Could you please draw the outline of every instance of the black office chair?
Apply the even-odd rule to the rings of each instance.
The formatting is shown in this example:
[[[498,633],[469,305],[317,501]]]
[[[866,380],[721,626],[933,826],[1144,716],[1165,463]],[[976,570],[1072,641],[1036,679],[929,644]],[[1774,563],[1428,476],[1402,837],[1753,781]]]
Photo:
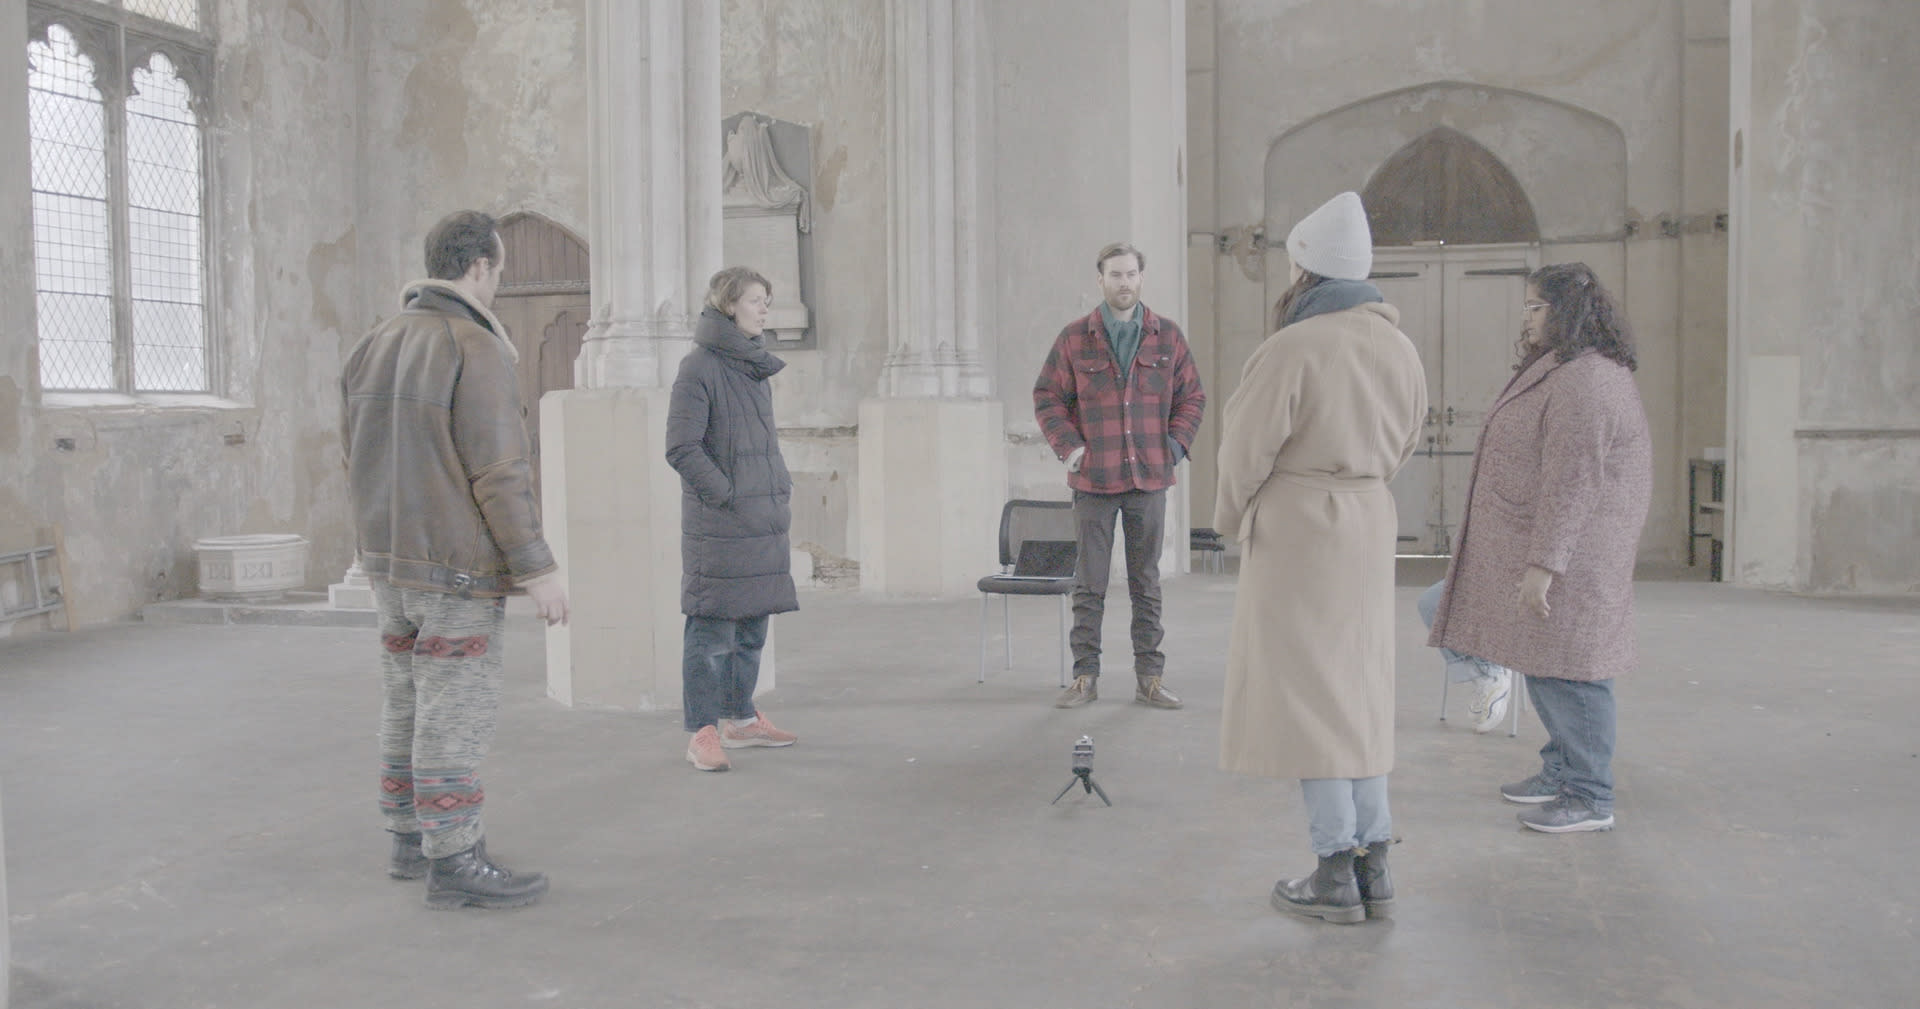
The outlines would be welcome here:
[[[1069,643],[1070,602],[1077,556],[1077,528],[1070,501],[1011,500],[1004,505],[999,531],[999,558],[1003,571],[980,579],[978,586],[982,594],[982,610],[979,683],[986,679],[990,596],[1002,595],[1007,668],[1012,669],[1012,651],[1010,605],[1012,596],[1058,596],[1060,615],[1060,686],[1067,686],[1071,663]]]
[[[1220,573],[1224,573],[1225,543],[1221,534],[1210,528],[1199,527],[1191,529],[1190,538],[1190,547],[1192,552],[1200,555],[1201,562],[1199,566]]]

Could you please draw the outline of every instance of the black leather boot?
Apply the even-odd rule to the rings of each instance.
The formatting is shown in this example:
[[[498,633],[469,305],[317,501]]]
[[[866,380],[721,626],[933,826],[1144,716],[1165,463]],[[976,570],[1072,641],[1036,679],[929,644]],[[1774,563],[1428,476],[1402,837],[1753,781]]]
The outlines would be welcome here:
[[[1350,849],[1330,856],[1321,857],[1315,872],[1309,876],[1294,880],[1283,880],[1275,885],[1271,902],[1278,909],[1343,924],[1359,923],[1366,918],[1354,872],[1355,851]]]
[[[422,850],[422,834],[418,832],[406,833],[393,832],[389,871],[390,878],[412,880],[424,878],[429,872],[429,861]]]
[[[428,876],[426,902],[429,908],[452,909],[468,906],[487,908],[509,908],[525,906],[535,902],[548,890],[548,881],[544,874],[536,872],[516,873],[495,865],[488,860],[483,841],[472,848],[454,855],[432,859]]]
[[[1394,898],[1393,885],[1388,865],[1388,853],[1392,841],[1376,841],[1355,855],[1354,868],[1358,890],[1368,918],[1390,919]]]

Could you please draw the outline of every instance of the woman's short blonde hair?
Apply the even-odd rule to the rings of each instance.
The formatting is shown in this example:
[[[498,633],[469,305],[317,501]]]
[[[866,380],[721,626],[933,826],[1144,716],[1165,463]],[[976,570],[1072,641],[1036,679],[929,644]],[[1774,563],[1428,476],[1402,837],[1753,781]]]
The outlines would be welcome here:
[[[712,276],[706,299],[707,305],[732,318],[732,308],[746,292],[749,285],[760,284],[770,298],[773,291],[771,283],[762,275],[749,267],[733,266],[721,270]]]

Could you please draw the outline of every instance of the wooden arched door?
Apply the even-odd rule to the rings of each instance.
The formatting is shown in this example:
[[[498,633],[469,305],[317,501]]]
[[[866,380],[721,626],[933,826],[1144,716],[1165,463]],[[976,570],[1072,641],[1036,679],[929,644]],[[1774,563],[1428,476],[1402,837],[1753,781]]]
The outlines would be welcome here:
[[[1540,232],[1531,202],[1515,176],[1496,156],[1464,133],[1440,126],[1411,141],[1380,166],[1366,185],[1364,200],[1376,246],[1372,280],[1401,312],[1400,327],[1418,347],[1426,370],[1430,408],[1418,453],[1392,482],[1400,516],[1399,547],[1405,553],[1451,555],[1464,513],[1475,448],[1486,413],[1510,377],[1526,275],[1538,264]]]
[[[504,218],[499,229],[506,252],[506,268],[494,305],[495,313],[507,328],[519,355],[520,394],[533,447],[536,480],[540,471],[541,451],[539,402],[544,393],[574,388],[574,363],[579,354],[590,318],[588,249],[583,241],[561,225],[535,213],[517,213]]]

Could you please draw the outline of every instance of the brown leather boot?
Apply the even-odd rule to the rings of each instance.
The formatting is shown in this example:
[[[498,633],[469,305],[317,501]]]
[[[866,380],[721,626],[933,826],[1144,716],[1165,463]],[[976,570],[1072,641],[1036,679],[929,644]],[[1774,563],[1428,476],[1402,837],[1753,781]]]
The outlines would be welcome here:
[[[1182,707],[1182,701],[1163,688],[1161,676],[1137,676],[1136,702],[1163,709],[1178,709]]]
[[[1083,674],[1076,677],[1071,686],[1064,691],[1056,702],[1056,708],[1075,708],[1086,705],[1097,698],[1097,676]]]

